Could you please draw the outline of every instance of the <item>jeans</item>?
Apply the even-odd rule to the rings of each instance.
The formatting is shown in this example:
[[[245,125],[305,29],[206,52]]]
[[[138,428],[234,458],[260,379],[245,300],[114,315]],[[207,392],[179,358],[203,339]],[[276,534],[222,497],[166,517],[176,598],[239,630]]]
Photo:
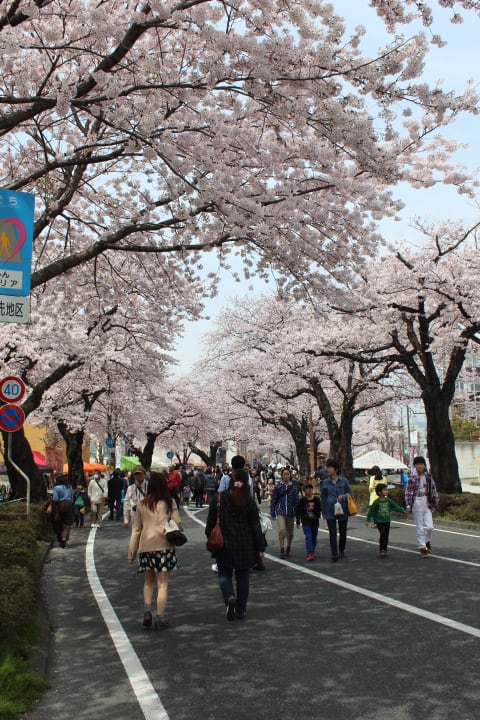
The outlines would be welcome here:
[[[305,536],[306,550],[307,555],[314,554],[317,542],[318,529],[319,529],[318,525],[311,525],[303,524],[302,527]]]
[[[390,522],[377,522],[376,525],[379,532],[379,551],[387,551],[389,536],[390,526]]]
[[[109,508],[109,515],[110,519],[114,519],[114,512],[115,514],[115,519],[118,520],[122,517],[122,507],[121,498],[109,498],[108,502]]]
[[[218,567],[218,575],[220,588],[226,605],[231,597],[236,597],[236,603],[235,607],[237,616],[242,617],[245,615],[249,593],[249,569],[235,569],[237,591],[235,595],[233,584],[233,568],[223,567],[221,563],[217,563]]]
[[[427,542],[431,542],[433,527],[433,522],[432,513],[430,509],[423,511],[413,511],[413,514],[416,527],[416,536],[419,548],[424,548]]]
[[[343,554],[346,544],[347,530],[348,516],[342,515],[327,520],[327,524],[329,532],[330,546],[332,557],[338,557],[339,551]],[[338,520],[339,541],[338,548],[337,545],[337,522]]]
[[[85,514],[80,512],[80,507],[76,505],[73,505],[73,511],[75,522],[76,527],[83,527],[84,525],[84,516]]]

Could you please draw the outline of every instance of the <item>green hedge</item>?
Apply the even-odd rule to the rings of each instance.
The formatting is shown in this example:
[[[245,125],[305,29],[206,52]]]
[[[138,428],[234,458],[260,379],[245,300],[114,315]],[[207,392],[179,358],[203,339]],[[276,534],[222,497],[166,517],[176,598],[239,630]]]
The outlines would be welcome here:
[[[0,720],[16,720],[29,709],[48,684],[32,670],[29,660],[33,643],[37,640],[39,630],[37,617],[40,586],[40,555],[53,535],[52,527],[45,521],[41,506],[32,505],[27,519],[25,504],[0,505]]]

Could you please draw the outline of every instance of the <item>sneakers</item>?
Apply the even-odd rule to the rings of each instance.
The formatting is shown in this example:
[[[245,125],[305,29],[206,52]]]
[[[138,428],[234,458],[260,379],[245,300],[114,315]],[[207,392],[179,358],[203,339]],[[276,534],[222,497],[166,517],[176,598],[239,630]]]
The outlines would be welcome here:
[[[151,612],[147,610],[144,614],[143,619],[143,626],[146,627],[151,627],[152,625],[152,614]]]
[[[432,554],[432,550],[431,543],[429,540],[426,544],[426,548],[429,554]]]
[[[419,553],[420,551],[420,556],[427,559],[430,553],[427,547],[422,547],[424,548],[420,548]]]
[[[235,599],[233,596],[228,599],[226,611],[226,617],[228,621],[232,621],[235,620]]]
[[[331,559],[332,562],[338,562],[339,558],[338,555],[334,555],[336,556],[332,556]]]
[[[160,620],[162,619],[156,619],[154,625],[154,630],[159,631],[165,630],[171,627],[170,623],[166,619]]]
[[[387,551],[383,550],[379,551],[379,557],[383,558],[386,557],[387,557]]]
[[[306,557],[307,561],[313,561],[315,556],[313,555],[315,554],[311,553],[309,555],[308,553]]]

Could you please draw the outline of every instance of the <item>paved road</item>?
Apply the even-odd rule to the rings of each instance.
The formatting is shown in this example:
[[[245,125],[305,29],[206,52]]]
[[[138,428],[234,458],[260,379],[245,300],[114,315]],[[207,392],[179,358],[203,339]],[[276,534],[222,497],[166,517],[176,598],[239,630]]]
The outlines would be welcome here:
[[[377,558],[377,530],[364,527],[364,517],[350,518],[347,558],[335,565],[330,562],[326,532],[320,533],[318,560],[306,563],[302,530],[296,532],[292,562],[276,559],[276,528],[268,534],[272,556],[267,561],[267,571],[253,574],[247,621],[226,622],[216,575],[210,571],[210,558],[204,548],[203,527],[196,522],[205,519],[205,509],[184,520],[190,542],[179,550],[181,569],[171,576],[169,607],[173,628],[159,633],[142,629],[142,577],[126,562],[128,535],[118,523],[105,521],[101,531],[74,530],[67,550],[53,548],[45,566],[44,581],[52,628],[52,650],[49,667],[52,686],[27,720],[141,720],[294,720],[359,720],[478,719],[480,700],[479,528],[466,531],[444,526],[434,532],[434,557],[422,560],[415,549],[414,525],[409,520],[392,523],[389,558]]]

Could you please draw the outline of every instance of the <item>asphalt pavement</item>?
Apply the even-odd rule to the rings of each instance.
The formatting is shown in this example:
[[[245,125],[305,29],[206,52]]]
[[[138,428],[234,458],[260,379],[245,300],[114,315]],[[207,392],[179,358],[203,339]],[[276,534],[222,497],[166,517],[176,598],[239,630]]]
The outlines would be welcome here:
[[[360,720],[477,719],[480,695],[477,678],[480,670],[479,551],[480,528],[438,523],[433,538],[434,556],[423,560],[417,553],[413,523],[404,517],[392,523],[388,559],[377,558],[377,530],[365,527],[364,517],[350,517],[346,558],[337,564],[331,563],[324,523],[320,532],[316,561],[306,562],[303,533],[296,529],[291,562],[277,558],[276,523],[269,534],[265,572],[253,572],[246,621],[228,622],[209,554],[205,551],[205,508],[185,515],[184,523],[189,540],[179,551],[180,570],[171,574],[168,609],[172,627],[164,632],[143,629],[142,575],[126,563],[129,534],[119,522],[105,520],[101,530],[73,529],[67,549],[51,548],[44,565],[43,586],[48,623],[36,656],[51,685],[35,709],[27,715],[28,720],[141,720],[279,720]]]

